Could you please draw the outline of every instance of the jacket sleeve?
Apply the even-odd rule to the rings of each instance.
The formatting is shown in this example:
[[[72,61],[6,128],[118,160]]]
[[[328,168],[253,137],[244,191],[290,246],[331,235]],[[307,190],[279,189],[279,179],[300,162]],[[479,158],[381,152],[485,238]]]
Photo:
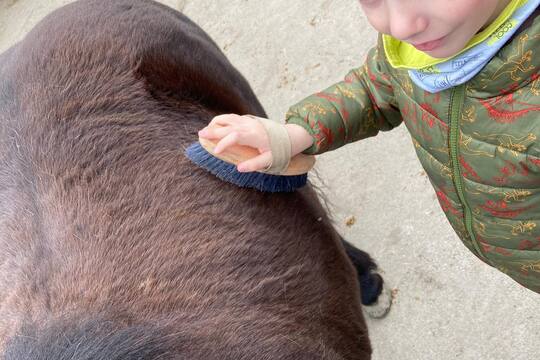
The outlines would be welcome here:
[[[310,96],[290,108],[286,116],[286,123],[291,123],[299,125],[306,129],[314,138],[314,144],[303,152],[307,154],[316,154],[335,149],[351,142],[376,135],[380,131],[389,130],[399,125],[402,120],[394,95],[387,63],[384,57],[382,47],[375,47],[369,51],[365,64],[361,67],[350,71],[346,76],[344,80],[330,87],[323,91]]]

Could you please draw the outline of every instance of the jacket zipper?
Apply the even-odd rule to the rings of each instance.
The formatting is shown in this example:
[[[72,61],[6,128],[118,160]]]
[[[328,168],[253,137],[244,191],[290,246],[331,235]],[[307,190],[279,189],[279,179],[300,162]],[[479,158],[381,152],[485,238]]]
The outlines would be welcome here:
[[[453,176],[453,180],[459,199],[464,210],[464,219],[466,230],[471,240],[473,246],[477,253],[481,258],[485,258],[482,253],[473,231],[472,218],[472,212],[465,199],[463,187],[463,178],[461,171],[459,160],[460,125],[463,104],[465,97],[465,85],[461,85],[453,88],[450,98],[449,111],[450,129],[449,140],[449,144]]]

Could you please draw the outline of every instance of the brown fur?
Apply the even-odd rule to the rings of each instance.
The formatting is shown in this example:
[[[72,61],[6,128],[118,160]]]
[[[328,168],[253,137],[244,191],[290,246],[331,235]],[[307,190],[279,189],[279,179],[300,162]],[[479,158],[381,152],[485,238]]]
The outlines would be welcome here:
[[[371,351],[360,304],[357,279],[338,237],[310,186],[292,194],[268,194],[237,188],[221,181],[187,161],[182,150],[196,139],[196,131],[219,112],[265,114],[246,82],[203,31],[179,13],[148,0],[86,0],[67,5],[45,18],[24,40],[0,56],[0,343],[7,359],[72,359],[61,352],[89,350],[75,359],[130,359],[134,347],[141,348],[138,359],[369,359]]]

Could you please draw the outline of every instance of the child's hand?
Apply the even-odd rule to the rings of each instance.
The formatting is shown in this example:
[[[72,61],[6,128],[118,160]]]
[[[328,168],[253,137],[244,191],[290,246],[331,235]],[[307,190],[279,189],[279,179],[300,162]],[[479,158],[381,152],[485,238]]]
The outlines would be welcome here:
[[[199,131],[198,136],[211,140],[219,140],[213,151],[217,154],[221,153],[229,147],[236,144],[248,146],[257,149],[260,155],[236,165],[239,172],[247,172],[261,170],[267,168],[272,162],[272,155],[270,149],[270,145],[268,136],[262,124],[258,121],[248,116],[242,116],[234,114],[227,114],[214,117],[208,126]]]
[[[259,120],[248,115],[243,116],[231,114],[217,116],[212,120],[208,126],[199,131],[199,136],[211,140],[219,140],[214,150],[217,155],[233,145],[243,145],[251,147],[258,150],[260,155],[246,161],[239,163],[237,166],[238,171],[243,172],[259,171],[267,169],[273,162],[271,147],[279,143],[277,150],[282,149],[281,144],[287,144],[286,146],[290,147],[290,156],[291,158],[312,145],[313,140],[311,136],[305,129],[300,126],[292,124],[283,125],[277,124],[285,129],[284,136],[289,138],[285,142],[277,141],[283,137],[283,134],[276,139],[270,138],[266,128],[267,124],[263,125]],[[275,132],[272,136],[276,136]]]

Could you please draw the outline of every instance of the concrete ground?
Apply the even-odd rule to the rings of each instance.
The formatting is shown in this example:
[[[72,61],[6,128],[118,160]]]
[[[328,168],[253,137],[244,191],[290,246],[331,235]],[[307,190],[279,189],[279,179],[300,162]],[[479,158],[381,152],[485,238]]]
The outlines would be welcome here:
[[[391,132],[350,145],[319,157],[317,170],[325,186],[337,227],[345,237],[374,256],[384,271],[386,281],[396,290],[393,308],[384,320],[368,320],[376,360],[459,359],[520,360],[540,358],[540,296],[519,286],[504,275],[480,262],[463,246],[446,221],[437,203],[435,195],[415,156],[412,144],[403,126]],[[289,106],[315,91],[321,90],[342,78],[349,69],[362,64],[367,50],[374,43],[376,35],[367,22],[355,0],[166,0],[162,2],[187,14],[214,38],[231,61],[250,82],[270,117],[281,119]],[[46,14],[70,0],[0,0],[0,52],[18,40]]]

